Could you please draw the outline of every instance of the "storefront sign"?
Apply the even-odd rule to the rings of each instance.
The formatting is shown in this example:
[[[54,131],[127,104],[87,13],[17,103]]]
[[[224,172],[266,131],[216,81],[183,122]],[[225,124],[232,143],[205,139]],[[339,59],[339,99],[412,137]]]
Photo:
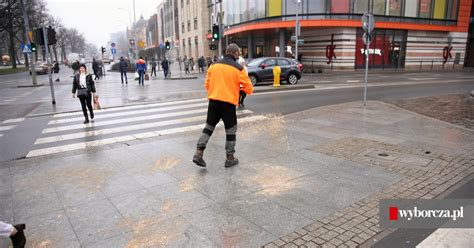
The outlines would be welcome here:
[[[369,55],[377,55],[382,56],[382,54],[381,49],[369,49]],[[366,52],[366,49],[362,49],[364,48],[360,49],[362,55],[363,53],[365,56]]]

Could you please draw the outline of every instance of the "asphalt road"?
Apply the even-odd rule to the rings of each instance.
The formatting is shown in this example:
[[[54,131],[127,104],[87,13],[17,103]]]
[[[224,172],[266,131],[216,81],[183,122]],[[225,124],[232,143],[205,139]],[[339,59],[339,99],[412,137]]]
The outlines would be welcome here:
[[[363,100],[362,73],[346,74],[337,75],[319,75],[305,76],[301,84],[314,84],[316,88],[312,89],[258,93],[247,97],[246,102],[247,109],[252,111],[251,115],[274,114],[280,114],[284,115],[320,106]],[[48,147],[44,145],[33,145],[40,138],[67,135],[113,128],[124,128],[119,132],[99,137],[80,137],[62,142],[50,143],[54,146],[70,145],[80,143],[88,142],[103,138],[113,138],[119,136],[136,134],[137,131],[130,131],[126,128],[138,125],[147,124],[143,117],[131,111],[129,116],[117,117],[119,125],[110,120],[110,124],[100,126],[106,120],[99,113],[94,127],[81,126],[77,129],[44,135],[43,130],[50,127],[49,122],[55,118],[53,115],[27,118],[21,122],[12,124],[4,123],[0,126],[16,126],[10,130],[0,130],[0,162],[23,157],[33,149]],[[467,93],[474,89],[474,74],[469,72],[423,73],[410,73],[379,72],[370,74],[370,82],[368,90],[368,100],[391,101],[414,97],[439,95],[455,93]],[[185,101],[203,97],[202,86],[203,74],[199,75],[199,79],[180,82],[163,81],[159,77],[154,81],[149,81],[148,88],[142,88],[132,83],[128,88],[123,88],[117,81],[119,76],[110,72],[107,80],[100,83],[102,88],[101,96],[116,98],[121,102],[131,102],[131,98],[146,99],[150,101],[175,100]],[[0,88],[4,97],[0,106],[1,116],[12,118],[23,117],[39,106],[49,106],[49,87],[42,87],[31,93],[31,88],[24,89],[17,88],[15,84],[25,84],[30,78],[17,74],[0,78]],[[71,106],[76,110],[80,109],[77,100],[70,97],[69,73],[66,68],[60,75],[62,81],[58,87],[59,104]],[[206,115],[202,112],[186,111],[189,116]],[[168,128],[181,127],[186,124],[178,122]],[[203,121],[188,122],[186,125],[202,124]],[[81,119],[67,125],[83,124]],[[172,121],[185,116],[177,116],[167,118]],[[154,128],[144,129],[139,131],[155,131],[160,129]],[[129,118],[129,122],[121,124],[120,119]],[[142,100],[143,108],[147,108],[147,102]],[[167,110],[156,110],[163,112],[174,112]],[[201,104],[199,111],[206,107]],[[181,92],[198,92],[193,94]],[[2,121],[9,118],[1,118]],[[26,94],[22,97],[16,96]]]

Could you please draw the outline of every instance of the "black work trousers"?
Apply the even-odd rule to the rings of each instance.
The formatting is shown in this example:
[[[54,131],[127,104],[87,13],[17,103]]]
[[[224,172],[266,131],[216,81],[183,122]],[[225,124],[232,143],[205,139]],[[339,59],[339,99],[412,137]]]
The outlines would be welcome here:
[[[236,133],[237,129],[237,125],[236,106],[232,104],[225,102],[214,100],[210,100],[209,103],[205,128],[203,129],[202,134],[197,143],[197,149],[204,150],[216,126],[221,119],[223,120],[226,133],[226,142],[225,149],[227,155],[231,155],[235,153]]]

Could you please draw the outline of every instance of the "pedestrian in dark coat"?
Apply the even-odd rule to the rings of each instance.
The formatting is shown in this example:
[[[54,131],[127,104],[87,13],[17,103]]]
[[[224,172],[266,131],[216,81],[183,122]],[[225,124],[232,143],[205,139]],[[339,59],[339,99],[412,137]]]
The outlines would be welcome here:
[[[95,76],[94,80],[98,80],[99,78],[99,64],[95,59],[94,57],[92,64],[92,66],[93,72]]]
[[[121,74],[121,79],[122,85],[124,81],[124,77],[125,77],[125,81],[127,85],[128,83],[127,75],[128,67],[128,63],[122,56],[120,59],[119,66],[119,70]]]

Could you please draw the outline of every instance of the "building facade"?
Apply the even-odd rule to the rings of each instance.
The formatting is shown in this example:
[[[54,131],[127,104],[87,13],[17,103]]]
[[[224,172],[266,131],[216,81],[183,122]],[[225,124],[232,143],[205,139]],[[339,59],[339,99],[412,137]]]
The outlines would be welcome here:
[[[188,0],[178,0],[178,10],[179,12],[178,17],[180,25],[180,41],[181,55],[182,57],[187,56],[188,58],[192,58],[196,59],[202,56],[207,57],[211,55],[211,52],[208,47],[209,45],[207,38],[208,32],[210,29],[208,6],[208,0],[196,0],[192,1]]]
[[[214,7],[214,0],[210,0],[209,8],[212,13],[214,9],[220,9],[220,3],[224,13],[223,26],[226,43],[233,42],[240,44],[244,57],[252,58],[263,56],[289,56],[298,57],[306,68],[319,68],[356,69],[365,67],[365,49],[361,24],[361,17],[366,11],[374,14],[376,23],[369,49],[369,67],[374,68],[405,68],[410,69],[432,67],[463,67],[468,36],[468,29],[473,0],[299,0],[300,4],[295,0],[224,0]],[[291,37],[295,35],[296,13],[298,13],[302,32],[298,38],[303,40],[298,47],[298,55],[295,54],[295,43]]]
[[[180,40],[178,10],[178,0],[164,0],[157,8],[158,30],[158,39],[160,44],[164,44],[168,41],[170,44],[170,50],[163,53],[163,56],[166,56],[171,59],[178,58],[180,51],[180,46],[179,48]]]

